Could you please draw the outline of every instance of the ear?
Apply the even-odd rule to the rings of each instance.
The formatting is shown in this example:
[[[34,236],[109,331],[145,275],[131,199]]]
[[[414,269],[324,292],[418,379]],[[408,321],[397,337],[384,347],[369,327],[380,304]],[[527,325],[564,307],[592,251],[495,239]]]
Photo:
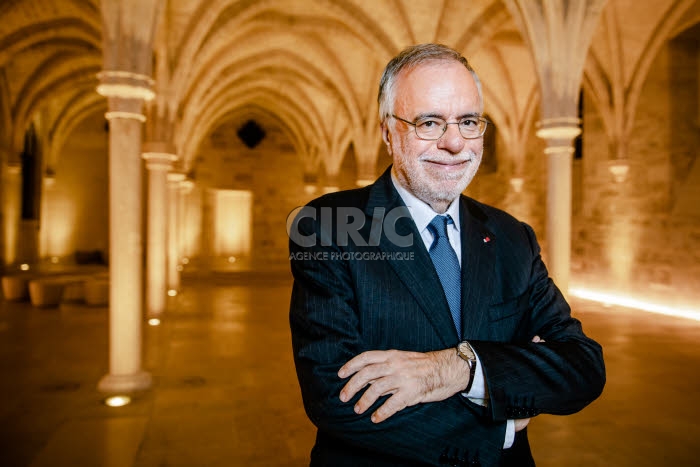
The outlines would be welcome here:
[[[392,152],[392,148],[391,144],[392,140],[392,136],[390,132],[389,131],[388,124],[385,120],[385,122],[381,124],[381,130],[382,138],[387,148],[387,150],[390,156],[393,156]]]

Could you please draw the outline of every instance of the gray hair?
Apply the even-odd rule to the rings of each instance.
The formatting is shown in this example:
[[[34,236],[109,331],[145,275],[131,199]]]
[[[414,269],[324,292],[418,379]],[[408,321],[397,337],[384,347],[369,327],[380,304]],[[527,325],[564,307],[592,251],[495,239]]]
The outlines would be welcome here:
[[[462,64],[471,73],[476,84],[480,100],[483,105],[483,99],[481,83],[475,71],[471,66],[466,58],[457,51],[442,44],[427,43],[408,47],[403,50],[388,63],[381,77],[378,96],[379,110],[379,117],[381,123],[392,114],[395,101],[395,89],[396,77],[405,69],[411,69],[429,61],[454,61]]]

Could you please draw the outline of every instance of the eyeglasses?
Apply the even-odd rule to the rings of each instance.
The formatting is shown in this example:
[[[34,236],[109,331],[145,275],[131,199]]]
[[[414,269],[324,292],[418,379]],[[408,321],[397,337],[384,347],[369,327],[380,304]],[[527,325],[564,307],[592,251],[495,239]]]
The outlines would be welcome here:
[[[392,117],[414,127],[416,135],[419,139],[426,140],[437,140],[447,131],[447,125],[456,124],[462,137],[466,139],[473,139],[481,137],[485,132],[488,122],[484,117],[465,117],[456,122],[448,122],[441,118],[437,117],[427,117],[421,118],[413,122],[409,121],[392,114]]]

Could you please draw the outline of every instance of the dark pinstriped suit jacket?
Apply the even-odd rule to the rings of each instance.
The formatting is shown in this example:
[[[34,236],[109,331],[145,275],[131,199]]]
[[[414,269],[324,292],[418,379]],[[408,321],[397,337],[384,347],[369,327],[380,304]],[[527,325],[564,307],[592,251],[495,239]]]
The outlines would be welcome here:
[[[387,170],[377,182],[365,188],[326,195],[308,204],[320,214],[315,218],[298,216],[293,225],[303,235],[317,234],[316,246],[302,247],[290,241],[291,266],[294,277],[290,316],[294,357],[306,412],[318,431],[310,465],[325,466],[524,465],[533,464],[525,432],[519,432],[513,449],[503,451],[507,418],[528,418],[541,413],[570,414],[580,410],[600,395],[606,379],[601,347],[583,333],[580,322],[571,317],[569,306],[548,276],[532,228],[501,211],[462,196],[460,207],[462,255],[462,335],[472,344],[481,359],[490,398],[488,409],[456,395],[444,401],[408,407],[382,423],[372,424],[370,415],[384,399],[361,416],[353,413],[354,400],[343,404],[338,397],[344,383],[336,373],[345,362],[363,351],[394,349],[424,352],[456,346],[458,338],[438,276],[413,221],[403,216],[395,223],[398,236],[413,235],[413,246],[398,246],[383,233],[377,246],[361,246],[350,237],[348,246],[339,246],[334,228],[339,207],[356,207],[367,215],[359,236],[368,241],[376,208],[385,208],[387,212],[403,205]],[[321,208],[334,214],[332,222],[322,221]],[[540,335],[547,343],[531,344],[532,336]]]

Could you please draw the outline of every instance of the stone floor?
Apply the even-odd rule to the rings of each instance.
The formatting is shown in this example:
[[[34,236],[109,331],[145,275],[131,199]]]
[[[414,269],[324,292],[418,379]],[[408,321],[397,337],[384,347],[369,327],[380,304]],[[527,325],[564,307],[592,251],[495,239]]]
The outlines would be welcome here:
[[[100,403],[103,396],[95,390],[97,382],[107,371],[107,309],[88,309],[75,306],[58,309],[36,309],[25,303],[0,305],[0,466],[114,466],[305,466],[315,431],[303,413],[292,362],[287,317],[291,279],[285,275],[272,277],[227,276],[185,279],[182,293],[173,299],[161,327],[145,327],[145,365],[154,377],[153,389],[135,398],[134,403],[122,408],[109,408]],[[609,380],[602,397],[581,413],[567,417],[539,416],[531,422],[530,435],[537,466],[700,466],[700,323],[574,301],[575,314],[583,321],[586,332],[604,345]]]

